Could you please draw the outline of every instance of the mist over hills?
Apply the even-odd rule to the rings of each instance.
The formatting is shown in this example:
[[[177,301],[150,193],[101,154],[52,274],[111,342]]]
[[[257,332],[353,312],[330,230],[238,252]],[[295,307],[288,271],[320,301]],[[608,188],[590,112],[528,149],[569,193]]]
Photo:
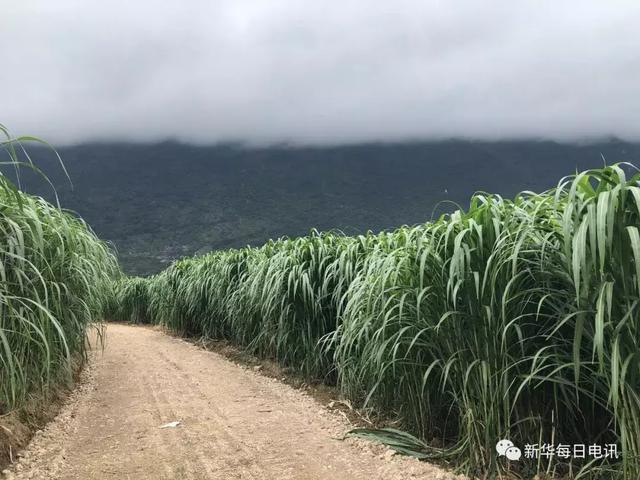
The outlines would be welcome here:
[[[134,275],[158,272],[176,257],[217,249],[261,244],[270,238],[303,235],[313,228],[321,230],[338,229],[350,234],[424,222],[459,205],[466,208],[470,197],[476,191],[498,193],[509,197],[522,190],[540,191],[553,187],[561,177],[586,168],[602,166],[604,157],[608,163],[630,161],[640,165],[640,144],[613,140],[592,144],[563,144],[545,141],[482,142],[453,140],[448,141],[400,144],[369,144],[329,147],[287,147],[249,148],[236,145],[197,146],[166,142],[150,145],[117,143],[87,144],[58,149],[73,182],[72,190],[52,151],[39,147],[27,146],[34,161],[50,178],[56,189],[62,206],[76,212],[88,222],[99,236],[114,243],[125,271]],[[23,170],[20,183],[24,190],[54,199],[51,188],[37,175]]]

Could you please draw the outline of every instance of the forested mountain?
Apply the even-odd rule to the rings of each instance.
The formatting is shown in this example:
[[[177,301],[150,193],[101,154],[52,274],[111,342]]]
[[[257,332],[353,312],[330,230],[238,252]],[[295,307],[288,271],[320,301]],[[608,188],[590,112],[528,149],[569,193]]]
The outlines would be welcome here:
[[[471,194],[480,190],[510,196],[522,190],[540,191],[554,186],[558,178],[582,169],[621,161],[640,163],[640,145],[613,140],[594,144],[564,144],[544,141],[478,142],[456,141],[398,144],[371,144],[329,147],[302,147],[280,146],[253,148],[237,145],[197,146],[166,142],[151,145],[114,143],[86,144],[58,149],[73,183],[72,189],[52,152],[40,147],[26,146],[32,158],[49,177],[57,190],[61,205],[80,214],[102,238],[112,241],[117,247],[122,264],[129,273],[146,274],[158,271],[174,258],[207,250],[259,244],[272,237],[304,235],[313,227],[320,230],[339,229],[349,234],[424,222],[433,216],[454,209],[456,203],[466,208]],[[52,190],[35,174],[23,171],[21,175],[22,189],[52,198]]]

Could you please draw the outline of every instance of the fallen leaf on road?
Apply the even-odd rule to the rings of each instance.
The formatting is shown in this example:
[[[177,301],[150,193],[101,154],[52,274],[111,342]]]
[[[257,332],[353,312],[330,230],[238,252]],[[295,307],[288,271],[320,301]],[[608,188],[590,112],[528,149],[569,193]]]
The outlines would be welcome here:
[[[174,428],[181,424],[181,422],[179,421],[172,421],[174,422],[170,422],[159,427],[160,428],[162,429],[167,428]]]

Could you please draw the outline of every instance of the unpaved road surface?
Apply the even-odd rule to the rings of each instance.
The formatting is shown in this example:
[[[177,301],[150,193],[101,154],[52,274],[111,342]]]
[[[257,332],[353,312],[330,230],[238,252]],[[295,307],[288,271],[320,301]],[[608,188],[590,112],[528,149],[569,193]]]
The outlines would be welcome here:
[[[339,440],[349,428],[347,420],[325,408],[303,392],[234,363],[221,356],[150,328],[111,324],[107,327],[105,352],[95,352],[78,389],[56,419],[37,435],[5,478],[22,479],[196,479],[317,480],[342,479],[398,479],[419,478],[438,480],[458,478],[433,466],[411,459],[392,455],[382,447],[359,440]],[[175,428],[158,428],[172,421],[182,422]]]

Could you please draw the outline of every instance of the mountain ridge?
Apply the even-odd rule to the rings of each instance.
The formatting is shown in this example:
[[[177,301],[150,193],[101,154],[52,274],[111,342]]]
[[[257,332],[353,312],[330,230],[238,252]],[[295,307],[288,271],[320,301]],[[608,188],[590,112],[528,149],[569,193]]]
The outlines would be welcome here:
[[[585,169],[621,161],[640,163],[640,144],[614,140],[599,143],[575,144],[539,140],[490,142],[465,140],[401,143],[373,143],[327,147],[276,146],[256,148],[227,143],[210,146],[197,146],[171,141],[149,144],[117,143],[93,143],[58,148],[74,185],[72,190],[52,151],[36,146],[27,146],[28,153],[55,185],[62,206],[76,212],[90,224],[97,234],[115,244],[125,271],[134,274],[149,274],[159,271],[175,258],[216,249],[260,244],[273,237],[305,235],[311,229],[326,230],[335,229],[350,234],[394,228],[401,225],[422,223],[459,205],[466,209],[470,196],[478,190],[510,197],[523,190],[541,191],[554,187],[561,177]],[[24,190],[53,199],[52,189],[35,174],[23,170],[20,181]]]

